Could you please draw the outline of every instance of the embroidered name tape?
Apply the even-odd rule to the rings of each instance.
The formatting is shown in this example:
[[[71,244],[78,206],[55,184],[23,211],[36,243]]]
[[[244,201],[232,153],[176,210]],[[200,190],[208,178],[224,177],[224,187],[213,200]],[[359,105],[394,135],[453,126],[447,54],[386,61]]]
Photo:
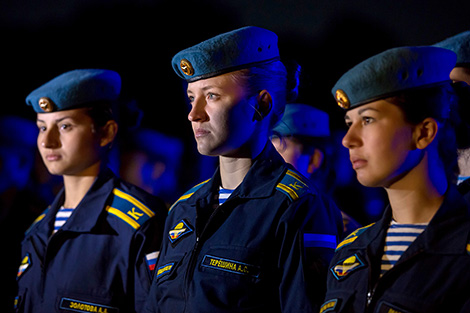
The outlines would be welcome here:
[[[205,255],[201,265],[204,267],[220,270],[241,275],[245,275],[250,276],[256,278],[260,275],[260,269],[258,266],[252,265],[237,261],[218,257],[209,255]]]
[[[87,312],[110,313],[118,313],[119,309],[115,307],[112,307],[104,305],[93,303],[67,298],[62,298],[60,304],[60,308],[64,310],[78,312]]]
[[[382,302],[379,307],[378,313],[411,313],[411,312],[407,310],[391,304],[386,302]]]
[[[356,270],[365,266],[364,264],[356,254],[352,256],[342,260],[335,265],[335,266],[330,269],[335,277],[339,280],[343,279],[352,272]]]

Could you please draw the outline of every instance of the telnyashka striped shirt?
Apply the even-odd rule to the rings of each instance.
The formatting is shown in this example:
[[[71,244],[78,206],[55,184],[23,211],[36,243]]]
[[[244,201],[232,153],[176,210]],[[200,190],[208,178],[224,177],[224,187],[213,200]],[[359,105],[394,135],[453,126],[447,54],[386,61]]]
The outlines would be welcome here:
[[[57,213],[55,221],[54,226],[53,234],[57,232],[65,223],[69,217],[70,217],[73,212],[74,209],[72,208],[64,208],[62,205]]]
[[[233,191],[234,190],[226,189],[225,189],[221,187],[219,189],[219,206],[223,204],[229,198]]]
[[[400,224],[394,221],[393,220],[388,230],[385,244],[384,249],[384,253],[382,258],[381,271],[381,276],[387,271],[393,267],[399,259],[404,252],[410,245],[424,230],[427,227],[428,223],[408,224]]]

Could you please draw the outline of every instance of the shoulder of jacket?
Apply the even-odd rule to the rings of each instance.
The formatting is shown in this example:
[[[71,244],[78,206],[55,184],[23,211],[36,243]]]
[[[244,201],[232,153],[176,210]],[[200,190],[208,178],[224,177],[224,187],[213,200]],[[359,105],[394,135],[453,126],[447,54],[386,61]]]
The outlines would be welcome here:
[[[362,234],[369,228],[375,224],[376,223],[372,223],[368,225],[357,229],[350,234],[341,242],[337,246],[335,251],[337,251],[344,247],[349,245],[351,244]]]
[[[211,180],[209,179],[206,180],[194,186],[186,192],[178,199],[172,204],[168,211],[168,215],[172,210],[178,203],[186,201],[193,196],[193,194],[203,186]]]
[[[155,212],[143,203],[133,195],[115,187],[112,192],[112,200],[110,204],[106,206],[106,210],[108,214],[116,217],[127,224],[131,227],[136,230],[142,226],[146,221],[155,216]]]
[[[288,169],[284,175],[279,183],[277,184],[276,189],[285,194],[291,201],[295,201],[300,198],[303,194],[308,193],[310,190],[309,184],[306,178],[301,175],[301,174],[294,170]]]
[[[30,226],[25,232],[25,236],[26,235],[32,230],[34,226],[40,222],[42,220],[43,220],[50,208],[50,206],[48,206],[33,222]]]

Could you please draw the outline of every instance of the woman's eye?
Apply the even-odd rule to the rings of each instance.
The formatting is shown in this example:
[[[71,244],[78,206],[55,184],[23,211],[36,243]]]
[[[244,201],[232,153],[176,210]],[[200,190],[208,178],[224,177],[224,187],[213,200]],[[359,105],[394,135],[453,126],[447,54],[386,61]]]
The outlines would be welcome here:
[[[44,132],[46,129],[46,127],[44,126],[38,126],[38,128],[40,132]]]
[[[346,120],[345,123],[348,129],[349,128],[350,128],[352,124],[352,122],[348,120]]]
[[[372,122],[373,122],[373,118],[365,116],[365,117],[362,118],[363,122],[364,125],[369,124]]]
[[[60,127],[60,129],[65,130],[70,128],[72,126],[68,124],[61,124]]]
[[[195,102],[194,101],[194,96],[188,96],[188,101],[191,103]]]
[[[213,93],[208,93],[207,95],[207,99],[214,100],[218,98],[218,95],[217,95]]]

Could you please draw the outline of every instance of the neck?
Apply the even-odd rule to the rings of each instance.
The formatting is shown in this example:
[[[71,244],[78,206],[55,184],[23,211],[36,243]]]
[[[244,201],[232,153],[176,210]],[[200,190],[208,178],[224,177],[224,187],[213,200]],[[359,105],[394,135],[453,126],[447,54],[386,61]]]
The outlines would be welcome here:
[[[460,171],[460,176],[470,176],[470,149],[461,149],[463,150],[459,150],[458,164]]]
[[[67,208],[76,208],[84,197],[88,191],[91,187],[99,173],[100,164],[98,163],[94,165],[79,175],[64,175],[63,178],[64,180],[65,198],[63,206]]]
[[[221,183],[223,188],[228,189],[236,189],[241,183],[250,169],[253,162],[253,158],[238,158],[219,156],[220,169]]]
[[[226,189],[236,189],[242,182],[251,167],[253,163],[255,158],[260,154],[266,145],[267,141],[266,140],[262,141],[261,139],[248,147],[244,151],[239,157],[233,156],[219,156],[219,164],[221,180],[222,187]]]
[[[386,189],[392,210],[394,220],[399,223],[406,223],[410,224],[419,223],[429,223],[441,205],[444,199],[444,195],[447,189],[447,180],[443,167],[436,164],[430,165],[426,156],[421,162],[402,178],[388,187]]]

